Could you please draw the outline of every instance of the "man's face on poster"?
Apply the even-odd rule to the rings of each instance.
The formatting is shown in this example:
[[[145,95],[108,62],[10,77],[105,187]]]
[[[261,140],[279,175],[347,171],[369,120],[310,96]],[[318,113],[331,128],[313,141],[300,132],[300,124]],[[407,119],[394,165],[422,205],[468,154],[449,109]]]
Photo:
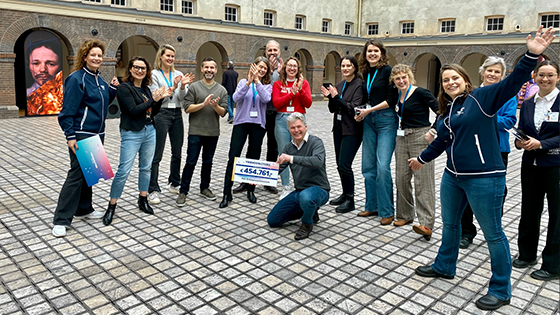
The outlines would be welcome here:
[[[35,49],[30,53],[29,59],[29,67],[34,80],[37,84],[41,86],[45,83],[53,78],[60,70],[60,65],[59,56],[52,50],[46,47],[42,46]]]

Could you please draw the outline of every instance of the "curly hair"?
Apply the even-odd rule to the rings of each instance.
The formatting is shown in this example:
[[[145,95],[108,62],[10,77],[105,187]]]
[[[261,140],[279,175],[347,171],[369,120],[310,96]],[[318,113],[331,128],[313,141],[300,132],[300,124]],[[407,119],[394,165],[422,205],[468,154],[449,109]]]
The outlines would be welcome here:
[[[393,65],[391,74],[389,80],[390,83],[394,83],[394,79],[401,73],[403,73],[407,75],[409,80],[409,84],[412,85],[416,84],[416,83],[413,72],[409,66],[404,64],[398,64],[394,66]]]
[[[146,67],[146,74],[143,80],[142,81],[142,86],[148,86],[152,84],[152,78],[151,73],[152,69],[150,63],[143,57],[139,56],[135,56],[130,59],[130,60],[126,69],[126,70],[125,74],[123,78],[123,82],[132,82],[133,84],[134,79],[131,74],[131,68],[133,67],[133,63],[136,61],[141,61],[145,63]]]
[[[293,57],[289,57],[284,63],[283,66],[280,71],[280,80],[282,83],[282,85],[286,85],[287,74],[286,73],[286,68],[289,61],[292,60],[296,61],[298,67],[298,71],[296,74],[296,79],[299,78],[300,75],[302,75],[301,66],[300,60],[294,56],[291,56]]]
[[[103,41],[96,39],[90,39],[85,41],[80,45],[77,53],[75,57],[74,64],[71,72],[74,72],[80,70],[84,67],[86,63],[85,59],[86,59],[90,51],[94,48],[100,48],[103,55],[106,50],[106,45]]]
[[[367,60],[367,51],[369,46],[372,45],[380,49],[381,55],[379,62],[375,66],[375,68],[380,68],[388,64],[388,58],[386,49],[381,41],[376,39],[369,39],[365,44],[363,48],[362,52],[359,57],[359,69],[361,73],[368,73],[370,68],[369,62]]]
[[[261,82],[263,84],[270,84],[271,82],[271,77],[270,79],[271,73],[271,67],[268,58],[262,56],[258,56],[254,61],[254,64],[257,65],[261,62],[264,62],[267,67],[267,71],[265,75],[262,77]]]

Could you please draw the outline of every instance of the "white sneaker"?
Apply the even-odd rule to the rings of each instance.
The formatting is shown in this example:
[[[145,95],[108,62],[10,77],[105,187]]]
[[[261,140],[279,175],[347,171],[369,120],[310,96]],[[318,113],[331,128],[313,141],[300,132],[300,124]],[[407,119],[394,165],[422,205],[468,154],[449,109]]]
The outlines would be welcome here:
[[[148,198],[149,204],[159,204],[161,201],[159,197],[159,193],[160,192],[154,191],[148,195]]]
[[[62,237],[66,236],[66,226],[62,225],[54,225],[54,226],[52,230],[52,235],[55,237]]]
[[[291,189],[290,185],[285,185],[284,187],[283,185],[283,189],[282,192],[279,197],[279,200],[281,200],[287,196],[291,193]]]
[[[74,218],[79,219],[99,219],[104,217],[105,212],[101,211],[93,211],[93,212],[86,215],[80,216],[74,216]]]
[[[180,193],[179,188],[181,187],[177,186],[178,187],[172,186],[171,182],[168,186],[169,192],[173,194],[178,194]]]

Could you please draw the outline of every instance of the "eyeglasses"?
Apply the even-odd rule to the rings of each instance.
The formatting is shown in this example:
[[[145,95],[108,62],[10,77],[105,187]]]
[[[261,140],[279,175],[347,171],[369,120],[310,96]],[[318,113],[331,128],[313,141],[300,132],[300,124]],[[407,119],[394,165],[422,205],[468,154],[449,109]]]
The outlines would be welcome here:
[[[296,65],[286,65],[286,68],[298,68],[298,66]]]
[[[148,69],[145,67],[134,65],[132,65],[132,68],[136,71],[140,72],[144,72]]]

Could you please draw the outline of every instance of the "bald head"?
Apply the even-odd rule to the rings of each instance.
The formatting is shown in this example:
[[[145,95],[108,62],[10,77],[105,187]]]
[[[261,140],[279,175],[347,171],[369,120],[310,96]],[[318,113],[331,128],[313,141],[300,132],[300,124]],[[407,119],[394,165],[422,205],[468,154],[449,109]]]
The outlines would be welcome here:
[[[270,56],[279,57],[281,53],[280,47],[278,42],[274,40],[269,40],[266,46],[266,50],[265,52],[268,58],[270,58]]]

